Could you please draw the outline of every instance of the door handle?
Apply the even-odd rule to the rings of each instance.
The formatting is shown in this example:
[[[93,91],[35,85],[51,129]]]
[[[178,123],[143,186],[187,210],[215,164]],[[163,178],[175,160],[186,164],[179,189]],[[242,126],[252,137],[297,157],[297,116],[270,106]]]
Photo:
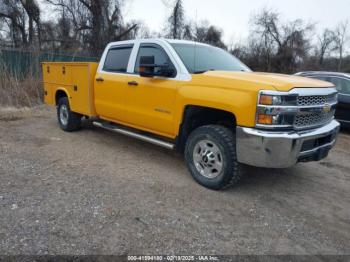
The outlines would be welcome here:
[[[127,83],[129,84],[127,85],[132,86],[138,86],[138,83],[135,81],[131,81]]]
[[[97,80],[95,81],[102,82],[105,80],[101,77],[95,79]]]

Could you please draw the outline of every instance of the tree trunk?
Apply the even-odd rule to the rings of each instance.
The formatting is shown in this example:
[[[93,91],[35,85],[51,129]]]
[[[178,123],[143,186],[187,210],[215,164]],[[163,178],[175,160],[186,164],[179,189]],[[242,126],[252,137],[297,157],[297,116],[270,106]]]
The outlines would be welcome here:
[[[34,32],[33,20],[30,16],[29,18],[29,33],[28,31],[29,37],[29,44],[31,45],[33,44]]]
[[[98,55],[100,52],[104,47],[104,38],[105,38],[103,34],[104,25],[103,10],[101,5],[102,5],[101,1],[91,1],[92,24],[92,35],[91,44],[94,55]]]
[[[343,55],[343,48],[342,45],[339,49],[339,61],[338,66],[338,70],[340,73],[342,69]]]

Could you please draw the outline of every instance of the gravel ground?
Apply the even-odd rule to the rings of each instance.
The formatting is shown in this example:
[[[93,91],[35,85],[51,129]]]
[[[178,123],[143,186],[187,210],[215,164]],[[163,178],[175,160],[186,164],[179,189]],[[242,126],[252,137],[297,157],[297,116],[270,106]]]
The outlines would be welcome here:
[[[189,175],[181,156],[149,144],[94,128],[88,122],[82,131],[74,133],[64,133],[58,127],[53,109],[42,107],[35,109],[18,110],[0,109],[0,254],[8,255],[21,254],[60,254],[71,255],[94,254],[330,254],[338,255],[350,254],[350,133],[342,133],[336,147],[328,158],[318,163],[301,164],[286,170],[269,170],[249,168],[243,180],[234,188],[220,192],[210,191],[196,184]]]

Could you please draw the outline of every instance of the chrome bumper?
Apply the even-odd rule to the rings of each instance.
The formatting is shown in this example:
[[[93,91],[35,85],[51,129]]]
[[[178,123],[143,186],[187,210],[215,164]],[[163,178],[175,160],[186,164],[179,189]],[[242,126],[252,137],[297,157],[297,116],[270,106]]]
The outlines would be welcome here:
[[[298,132],[294,131],[288,132],[264,131],[252,128],[241,127],[237,127],[236,133],[237,137],[237,150],[238,162],[245,164],[259,167],[274,168],[285,168],[293,166],[298,162],[318,161],[326,157],[331,148],[335,145],[336,139],[340,128],[340,124],[334,120],[327,125],[320,128],[311,130]]]

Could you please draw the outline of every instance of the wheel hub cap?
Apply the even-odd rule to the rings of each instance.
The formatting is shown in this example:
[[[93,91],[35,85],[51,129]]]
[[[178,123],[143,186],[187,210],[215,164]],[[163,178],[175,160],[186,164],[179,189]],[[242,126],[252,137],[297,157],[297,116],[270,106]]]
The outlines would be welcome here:
[[[199,173],[205,177],[210,178],[215,178],[221,174],[223,167],[223,161],[222,154],[219,148],[216,144],[211,141],[207,140],[201,140],[195,145],[193,154],[193,158],[194,164]]]
[[[61,105],[60,110],[60,120],[63,125],[67,125],[68,123],[68,109],[66,105]]]

